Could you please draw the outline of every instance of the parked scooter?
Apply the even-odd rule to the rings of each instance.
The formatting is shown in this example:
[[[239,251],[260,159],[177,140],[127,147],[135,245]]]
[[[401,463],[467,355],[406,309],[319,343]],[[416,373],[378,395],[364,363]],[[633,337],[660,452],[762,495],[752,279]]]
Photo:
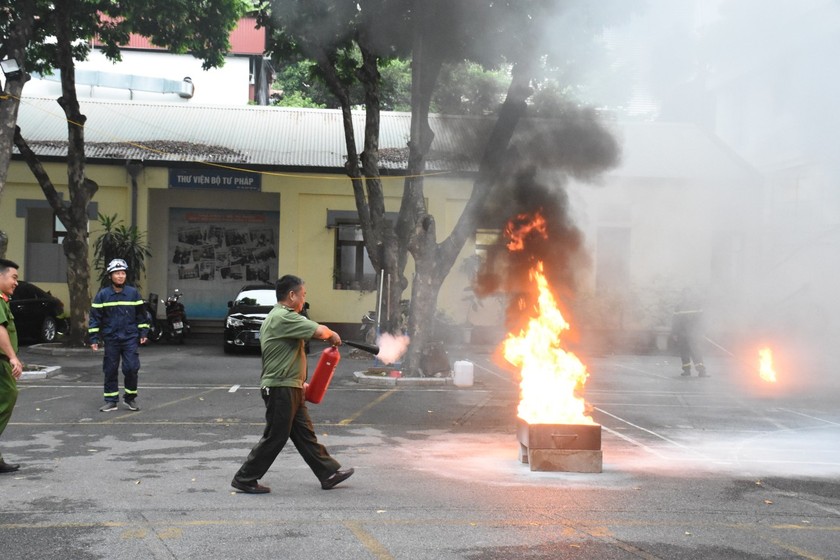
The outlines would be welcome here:
[[[166,316],[166,321],[164,327],[164,335],[168,340],[183,344],[185,337],[190,329],[184,305],[180,301],[183,294],[176,288],[171,296],[167,297],[165,304]]]
[[[157,318],[157,314],[159,298],[158,294],[154,293],[149,293],[149,297],[144,303],[149,319],[150,328],[147,337],[148,341],[153,342],[159,342],[163,335],[163,332],[160,324]]]
[[[183,344],[186,336],[191,331],[184,306],[180,301],[183,294],[176,288],[172,295],[168,296],[165,302],[165,319],[157,319],[157,311],[159,299],[157,294],[149,293],[149,300],[145,303],[147,311],[150,317],[150,327],[148,338],[151,342],[158,342],[165,337],[168,341]]]

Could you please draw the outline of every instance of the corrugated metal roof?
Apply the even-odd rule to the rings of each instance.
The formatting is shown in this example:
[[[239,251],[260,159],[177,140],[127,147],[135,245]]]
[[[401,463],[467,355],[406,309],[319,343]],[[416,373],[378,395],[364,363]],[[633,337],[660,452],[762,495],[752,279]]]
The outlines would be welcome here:
[[[329,109],[306,109],[253,106],[238,107],[122,101],[80,100],[81,110],[87,118],[85,126],[86,155],[90,159],[128,159],[165,162],[215,162],[221,164],[281,168],[313,168],[343,170],[346,154],[341,111]],[[712,134],[691,123],[608,123],[622,146],[621,165],[610,174],[642,177],[755,176],[755,170]],[[477,117],[431,115],[430,121],[435,137],[427,163],[427,171],[474,171],[494,119]],[[66,157],[67,130],[64,113],[54,99],[22,98],[18,122],[24,137],[36,153],[44,157]],[[385,170],[404,171],[407,163],[410,113],[382,112],[380,126],[380,165]],[[353,113],[354,128],[358,150],[363,148],[364,112]],[[547,121],[527,120],[522,122],[517,137],[524,136],[522,130],[538,131],[548,126]],[[559,145],[553,149],[562,150],[570,147]]]
[[[85,125],[86,154],[88,158],[136,159],[150,161],[212,161],[222,163],[282,167],[344,168],[346,153],[341,112],[337,110],[248,106],[238,107],[93,100],[80,100],[81,111],[87,118]],[[54,99],[22,98],[18,122],[24,137],[36,153],[42,156],[65,156],[67,132],[64,113]],[[431,118],[436,137],[427,166],[429,170],[471,170],[474,154],[467,153],[477,126],[484,126],[483,121],[462,117]],[[405,169],[411,114],[382,112],[380,127],[380,148],[383,168],[397,170]],[[358,149],[363,147],[364,112],[353,112],[354,127]],[[457,121],[461,126],[450,126]]]

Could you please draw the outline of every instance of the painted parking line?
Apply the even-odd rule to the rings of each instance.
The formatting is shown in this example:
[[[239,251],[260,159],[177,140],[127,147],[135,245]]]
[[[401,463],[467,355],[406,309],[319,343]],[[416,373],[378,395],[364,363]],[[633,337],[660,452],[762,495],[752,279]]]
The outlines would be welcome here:
[[[209,528],[231,529],[247,527],[313,526],[313,519],[288,519],[282,520],[217,518],[186,520],[144,520],[139,528],[137,519],[117,521],[1,523],[0,530],[32,530],[119,529],[120,538],[128,540],[161,540],[185,538],[186,530]],[[562,541],[572,545],[594,540],[613,546],[645,560],[661,560],[661,558],[616,536],[614,530],[633,528],[667,528],[684,529],[685,521],[617,519],[568,516],[560,520],[542,520],[539,526],[563,535]],[[515,529],[533,526],[533,521],[518,519],[456,519],[428,517],[419,519],[393,519],[389,520],[351,519],[340,521],[317,521],[318,526],[344,526],[372,556],[379,560],[391,560],[395,557],[386,548],[367,528],[417,528],[466,526],[499,529]],[[694,530],[730,529],[742,534],[749,534],[806,560],[825,560],[829,558],[767,534],[767,530],[811,533],[840,532],[840,526],[834,525],[814,527],[810,526],[781,524],[759,527],[752,523],[722,522],[702,522],[692,524]],[[315,534],[320,534],[316,527]]]
[[[113,417],[100,423],[103,424],[115,423],[128,418],[134,418],[143,415],[144,412],[150,412],[160,410],[183,402],[201,397],[220,390],[220,388],[212,388],[199,393],[194,393],[182,398],[165,402],[149,408],[144,408],[131,414]]]
[[[803,413],[785,408],[779,408],[779,410],[792,414],[801,416],[810,419],[825,423],[831,425],[836,426],[840,426],[840,423]]]
[[[346,426],[350,424],[360,417],[364,413],[385,400],[398,390],[395,388],[384,393],[377,398],[360,409],[349,417],[338,422],[338,425],[342,426]]]
[[[719,461],[705,454],[695,450],[688,446],[682,444],[652,430],[643,427],[628,420],[608,412],[605,410],[595,406],[594,409],[601,413],[641,431],[653,436],[667,443],[699,457],[707,461],[719,463]]]
[[[355,521],[346,521],[342,523],[353,533],[356,538],[373,557],[380,560],[393,560],[394,557],[388,552],[385,546],[374,537],[371,533],[366,530],[361,522]]]

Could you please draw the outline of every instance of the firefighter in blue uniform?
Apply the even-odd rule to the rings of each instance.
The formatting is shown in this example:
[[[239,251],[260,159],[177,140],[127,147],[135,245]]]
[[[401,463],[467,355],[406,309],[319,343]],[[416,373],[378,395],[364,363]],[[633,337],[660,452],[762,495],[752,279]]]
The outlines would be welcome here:
[[[89,336],[91,349],[97,352],[100,342],[104,343],[103,371],[104,375],[104,404],[99,410],[103,412],[116,411],[119,398],[119,369],[121,361],[124,380],[124,389],[123,400],[130,411],[140,410],[136,400],[138,393],[138,374],[140,367],[138,345],[145,344],[149,328],[149,319],[141,296],[136,288],[126,285],[127,265],[123,259],[113,259],[106,268],[112,284],[99,290],[92,303],[89,321]]]
[[[684,289],[681,300],[673,314],[672,329],[672,334],[681,357],[682,367],[681,376],[690,376],[692,363],[699,377],[708,377],[699,348],[702,328],[703,309],[690,289]]]

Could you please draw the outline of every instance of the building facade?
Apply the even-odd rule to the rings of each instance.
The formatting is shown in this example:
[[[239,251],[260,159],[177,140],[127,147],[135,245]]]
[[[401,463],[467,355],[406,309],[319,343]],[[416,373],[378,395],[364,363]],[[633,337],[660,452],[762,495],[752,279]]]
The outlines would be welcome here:
[[[244,283],[275,280],[280,274],[295,273],[308,280],[312,317],[354,333],[363,314],[375,307],[375,280],[362,248],[352,188],[343,170],[345,155],[341,111],[83,100],[82,111],[86,116],[87,175],[100,186],[89,211],[91,240],[97,238],[97,214],[115,216],[147,233],[152,254],[142,284],[143,293],[165,294],[180,288],[191,317],[220,327],[228,303]],[[750,274],[751,232],[759,211],[748,202],[761,180],[718,141],[690,125],[612,124],[624,148],[621,166],[601,178],[599,185],[571,184],[567,186],[577,222],[586,239],[593,266],[584,275],[580,312],[593,329],[649,331],[657,321],[652,308],[668,306],[668,297],[687,284],[703,287],[736,285]],[[10,236],[9,257],[23,263],[23,277],[66,296],[61,270],[60,232],[35,180],[22,160],[13,160],[0,217]],[[428,208],[435,217],[440,239],[451,231],[472,190],[475,146],[469,146],[478,119],[435,115],[431,121],[436,134],[425,183]],[[54,100],[26,98],[18,121],[28,142],[44,161],[56,184],[65,176],[66,121]],[[452,321],[492,329],[503,325],[504,297],[490,298],[477,307],[464,293],[469,284],[467,267],[457,263],[444,284],[438,308]],[[397,213],[401,200],[410,114],[382,113],[380,142],[387,211]],[[476,253],[474,242],[463,248],[462,260]],[[626,309],[621,320],[615,319],[618,299]],[[357,130],[363,127],[364,113],[354,114]],[[602,308],[609,304],[613,312],[605,315]]]

